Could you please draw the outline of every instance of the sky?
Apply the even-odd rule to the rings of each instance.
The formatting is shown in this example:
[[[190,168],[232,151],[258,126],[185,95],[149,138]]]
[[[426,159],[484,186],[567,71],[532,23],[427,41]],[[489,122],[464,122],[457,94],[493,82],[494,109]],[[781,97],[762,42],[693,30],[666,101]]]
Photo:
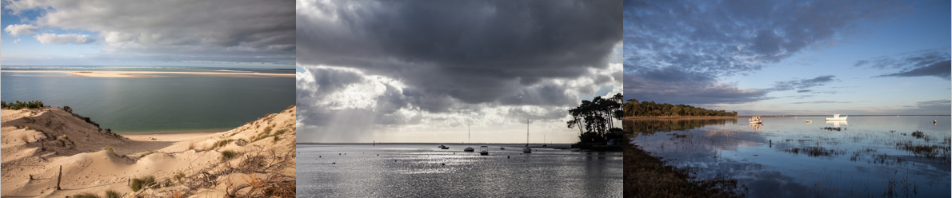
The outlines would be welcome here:
[[[611,95],[622,92],[622,1],[329,1],[297,0],[297,94],[299,142],[334,142],[525,143],[527,126],[531,142],[573,143],[578,141],[578,130],[567,128],[568,110],[593,97]]]
[[[683,104],[737,112],[741,115],[825,115],[837,113],[847,115],[950,115],[952,92],[950,57],[950,23],[950,2],[946,0],[902,1],[882,0],[804,1],[758,1],[752,0],[674,1],[625,0],[624,5],[624,98],[662,103]]]
[[[188,1],[184,0],[156,1],[123,1],[101,0],[75,1],[2,0],[1,55],[3,66],[18,65],[38,66],[45,65],[157,66],[237,66],[290,68],[294,66],[296,40],[295,33],[294,3],[290,1],[226,0]]]

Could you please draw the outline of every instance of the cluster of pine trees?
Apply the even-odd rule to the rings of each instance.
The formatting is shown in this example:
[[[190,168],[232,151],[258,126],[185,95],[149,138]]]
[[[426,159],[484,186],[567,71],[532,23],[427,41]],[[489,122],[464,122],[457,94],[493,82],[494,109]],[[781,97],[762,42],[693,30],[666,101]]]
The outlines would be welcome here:
[[[581,104],[577,107],[569,110],[572,120],[567,121],[568,128],[579,128],[581,142],[603,142],[611,138],[608,132],[613,129],[621,130],[613,124],[613,119],[621,120],[623,116],[623,112],[621,108],[623,97],[621,92],[609,98],[596,97],[592,100],[583,100]]]
[[[644,101],[640,102],[636,99],[630,99],[623,104],[625,118],[626,117],[643,116],[737,116],[737,111],[727,112],[724,110],[712,110],[681,104],[674,105],[666,103],[656,103],[652,101]]]

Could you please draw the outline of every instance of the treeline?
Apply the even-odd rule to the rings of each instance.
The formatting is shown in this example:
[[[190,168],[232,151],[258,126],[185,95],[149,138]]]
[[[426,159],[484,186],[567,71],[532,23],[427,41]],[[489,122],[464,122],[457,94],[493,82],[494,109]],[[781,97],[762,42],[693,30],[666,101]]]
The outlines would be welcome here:
[[[15,110],[26,108],[30,109],[44,107],[44,106],[43,102],[39,101],[34,101],[22,102],[18,100],[16,101],[11,103],[3,102],[5,101],[0,101],[0,108],[7,108]]]
[[[616,126],[614,126],[613,119],[622,119],[622,114],[621,103],[623,99],[623,95],[619,93],[609,98],[603,98],[599,96],[590,101],[584,99],[581,104],[577,107],[569,110],[569,114],[572,116],[572,120],[567,121],[567,128],[578,128],[580,133],[580,141],[584,143],[589,142],[598,142],[602,143],[608,140],[618,138],[609,133],[612,129],[621,130]]]
[[[674,105],[666,103],[656,103],[652,101],[646,101],[640,102],[636,99],[630,99],[624,103],[624,117],[645,116],[737,116],[737,111],[727,112],[724,110],[711,110],[682,104]]]
[[[649,135],[660,132],[683,131],[702,127],[710,125],[715,125],[736,124],[738,119],[703,119],[697,120],[691,119],[689,120],[625,120],[623,124],[625,132],[632,134],[636,137],[640,134],[643,135]]]

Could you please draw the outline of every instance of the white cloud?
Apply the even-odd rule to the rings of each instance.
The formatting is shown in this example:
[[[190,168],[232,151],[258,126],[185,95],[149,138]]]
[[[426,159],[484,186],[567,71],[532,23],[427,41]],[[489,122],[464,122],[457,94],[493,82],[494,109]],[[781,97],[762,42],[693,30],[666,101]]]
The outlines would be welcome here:
[[[14,40],[12,43],[12,44],[16,44],[20,41],[22,40],[18,38],[19,39]]]
[[[35,25],[42,27],[89,32],[86,42],[98,41],[103,47],[101,56],[107,56],[115,59],[134,58],[138,60],[155,60],[184,62],[193,61],[240,63],[262,63],[291,65],[295,58],[295,1],[277,0],[210,0],[202,1],[180,0],[158,1],[125,1],[103,0],[72,1],[20,0],[4,2],[4,9],[11,10],[15,15],[24,11],[39,11],[41,15],[32,20]]]
[[[10,34],[10,35],[15,36],[33,34],[33,33],[40,28],[37,27],[32,25],[26,24],[15,24],[11,25],[8,25],[4,30]]]
[[[41,43],[44,44],[87,44],[95,42],[95,38],[91,38],[91,37],[87,35],[77,34],[41,34],[33,36]]]

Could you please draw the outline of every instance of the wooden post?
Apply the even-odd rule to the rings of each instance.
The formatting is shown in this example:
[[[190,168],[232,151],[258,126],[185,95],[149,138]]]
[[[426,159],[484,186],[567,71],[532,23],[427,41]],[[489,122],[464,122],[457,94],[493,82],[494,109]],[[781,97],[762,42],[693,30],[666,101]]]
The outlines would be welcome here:
[[[61,183],[62,173],[62,164],[59,169],[59,172],[57,181],[57,185],[56,189],[59,190],[61,190],[60,183]]]

